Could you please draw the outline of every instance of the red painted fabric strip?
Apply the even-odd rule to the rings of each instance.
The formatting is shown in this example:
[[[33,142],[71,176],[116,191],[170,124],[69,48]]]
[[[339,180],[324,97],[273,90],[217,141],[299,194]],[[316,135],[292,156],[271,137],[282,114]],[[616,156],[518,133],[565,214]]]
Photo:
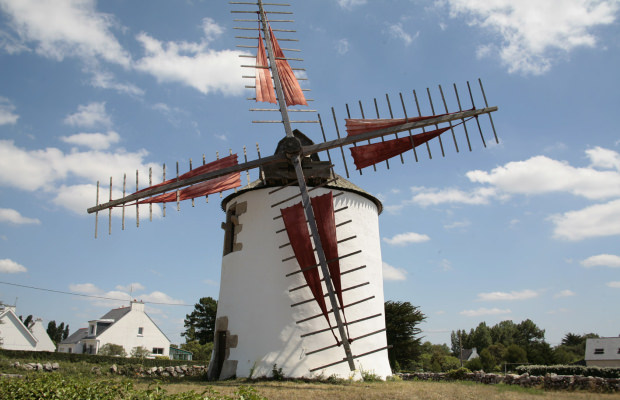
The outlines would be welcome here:
[[[181,190],[182,192],[190,193],[198,187],[202,187],[204,191],[215,190],[205,194],[210,194],[241,186],[240,173],[233,173],[191,186]],[[199,167],[179,176],[178,180],[194,177],[238,164],[236,153],[231,155],[217,160]],[[156,196],[140,201],[139,204],[149,203],[176,202],[176,191]],[[139,193],[149,189],[160,187],[166,184],[176,182],[178,178],[173,178],[141,190],[135,193]],[[207,189],[208,185],[213,189]],[[198,197],[203,194],[193,196]]]
[[[187,187],[179,191],[179,201],[191,199],[216,193],[241,186],[241,182],[240,173],[233,173],[228,175],[227,175],[203,182]],[[139,204],[177,202],[177,192],[173,191],[156,196],[140,201]]]
[[[270,35],[275,57],[276,57],[276,65],[279,77],[282,84],[285,99],[287,106],[296,105],[307,105],[305,97],[297,79],[294,74],[293,71],[285,57],[271,28],[269,26]]]
[[[306,217],[301,202],[295,205],[287,208],[281,209],[281,212],[288,237],[301,270],[317,264],[306,221]],[[313,268],[302,272],[309,287],[323,314],[329,323],[329,319],[323,291],[319,274],[318,268]]]
[[[311,198],[311,202],[318,228],[321,242],[328,264],[330,276],[333,283],[335,291],[341,306],[343,306],[341,281],[339,260],[337,260],[338,256],[338,249],[336,233],[335,217],[333,205],[333,199],[332,192]]]
[[[256,76],[255,80],[256,92],[256,102],[267,102],[277,104],[276,97],[272,81],[270,70],[267,68],[256,68]],[[258,48],[256,62],[256,66],[268,66],[268,63],[264,43],[259,29]]]
[[[354,161],[357,170],[382,162],[412,149],[412,138],[414,146],[416,147],[436,137],[450,129],[449,127],[439,129],[414,135],[411,138],[408,136],[383,142],[349,148]]]
[[[406,123],[422,121],[442,116],[450,115],[455,113],[447,113],[445,114],[441,114],[430,116],[422,116],[410,118],[390,119],[345,119],[346,123],[347,136],[359,135],[359,134],[401,125]]]

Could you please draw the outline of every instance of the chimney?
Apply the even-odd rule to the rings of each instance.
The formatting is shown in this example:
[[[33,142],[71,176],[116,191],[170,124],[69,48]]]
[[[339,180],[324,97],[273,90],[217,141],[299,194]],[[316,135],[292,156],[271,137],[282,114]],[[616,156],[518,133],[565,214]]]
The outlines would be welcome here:
[[[144,303],[141,301],[136,301],[135,298],[132,302],[131,300],[130,306],[132,311],[134,310],[137,311],[144,312]]]

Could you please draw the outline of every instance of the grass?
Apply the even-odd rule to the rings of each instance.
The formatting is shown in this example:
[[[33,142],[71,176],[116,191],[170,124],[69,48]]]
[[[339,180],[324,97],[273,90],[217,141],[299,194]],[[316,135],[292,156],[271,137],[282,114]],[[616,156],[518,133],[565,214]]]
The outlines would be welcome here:
[[[464,399],[502,399],[511,400],[540,399],[558,400],[613,399],[620,400],[620,393],[606,394],[583,392],[557,392],[506,385],[486,385],[469,382],[433,382],[411,381],[373,382],[348,382],[332,383],[281,381],[260,381],[234,380],[221,382],[188,382],[170,383],[163,385],[167,392],[171,394],[192,391],[200,393],[209,387],[225,395],[233,395],[238,388],[243,385],[249,385],[255,389],[257,393],[271,400],[285,399],[290,400],[313,400],[318,399],[350,400],[354,399],[379,400],[431,399],[435,400]]]

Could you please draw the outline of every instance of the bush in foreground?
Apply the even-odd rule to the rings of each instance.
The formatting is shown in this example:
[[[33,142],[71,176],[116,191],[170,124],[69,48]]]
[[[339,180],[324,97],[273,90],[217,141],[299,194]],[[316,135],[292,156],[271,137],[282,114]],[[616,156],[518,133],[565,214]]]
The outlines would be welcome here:
[[[18,378],[0,377],[0,399],[26,400],[43,398],[63,400],[70,399],[113,400],[121,399],[136,400],[260,400],[268,400],[260,395],[252,387],[241,386],[233,397],[222,395],[210,388],[202,393],[192,391],[176,394],[169,394],[158,384],[146,390],[141,390],[134,388],[133,383],[127,380],[122,381],[112,380],[91,381],[86,379],[68,378],[56,373],[42,375],[30,375],[24,378]]]

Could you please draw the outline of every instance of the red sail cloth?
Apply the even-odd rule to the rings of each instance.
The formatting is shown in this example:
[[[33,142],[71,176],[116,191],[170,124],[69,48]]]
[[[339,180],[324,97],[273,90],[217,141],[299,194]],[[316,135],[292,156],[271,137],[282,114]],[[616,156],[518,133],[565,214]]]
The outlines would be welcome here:
[[[276,97],[269,68],[264,68],[268,66],[268,62],[264,43],[259,29],[258,48],[256,60],[256,76],[255,80],[256,94],[256,102],[267,102],[277,104]]]
[[[194,177],[238,164],[236,153],[231,155],[217,160],[194,169],[176,178],[170,179],[160,183],[135,192],[138,193],[155,188],[184,179]],[[240,173],[233,173],[228,175],[197,184],[181,190],[181,192],[185,192],[185,196],[188,196],[199,188],[203,191],[215,190],[205,194],[210,194],[236,187],[241,186]],[[144,203],[161,202],[169,202],[176,201],[176,190],[175,192],[167,193],[141,201],[140,204]],[[167,200],[167,196],[173,196],[173,200]],[[200,194],[194,197],[203,196]],[[159,199],[156,201],[151,201],[155,199]],[[188,199],[193,197],[185,197]]]
[[[331,191],[323,195],[311,198],[311,203],[317,224],[320,240],[328,265],[330,277],[346,323],[346,316],[344,310],[344,303],[342,294],[341,273],[338,257],[338,248],[336,232],[335,216],[333,204],[333,196]]]
[[[180,201],[199,197],[220,192],[241,186],[240,172],[230,174],[216,178],[187,187],[179,191],[178,200]],[[140,201],[139,204],[152,203],[158,203],[175,202],[177,199],[177,191],[166,193]]]
[[[289,239],[300,268],[309,287],[323,314],[329,323],[329,319],[318,268],[305,269],[317,264],[306,221],[306,217],[301,202],[290,207],[281,209],[281,213]]]
[[[304,94],[294,73],[287,60],[284,60],[285,56],[279,45],[277,40],[270,26],[269,27],[270,36],[276,60],[276,65],[282,86],[286,103],[287,106],[298,105],[307,105]]]
[[[436,137],[450,129],[449,127],[439,129],[414,135],[410,137],[408,136],[383,142],[360,146],[350,148],[354,162],[358,170],[376,164],[403,153],[413,148],[412,143],[416,147]]]
[[[430,116],[422,116],[410,118],[390,119],[345,119],[346,125],[347,135],[352,136],[381,129],[389,128],[407,123],[421,121],[448,115],[455,113],[445,113],[447,114],[442,114]]]

